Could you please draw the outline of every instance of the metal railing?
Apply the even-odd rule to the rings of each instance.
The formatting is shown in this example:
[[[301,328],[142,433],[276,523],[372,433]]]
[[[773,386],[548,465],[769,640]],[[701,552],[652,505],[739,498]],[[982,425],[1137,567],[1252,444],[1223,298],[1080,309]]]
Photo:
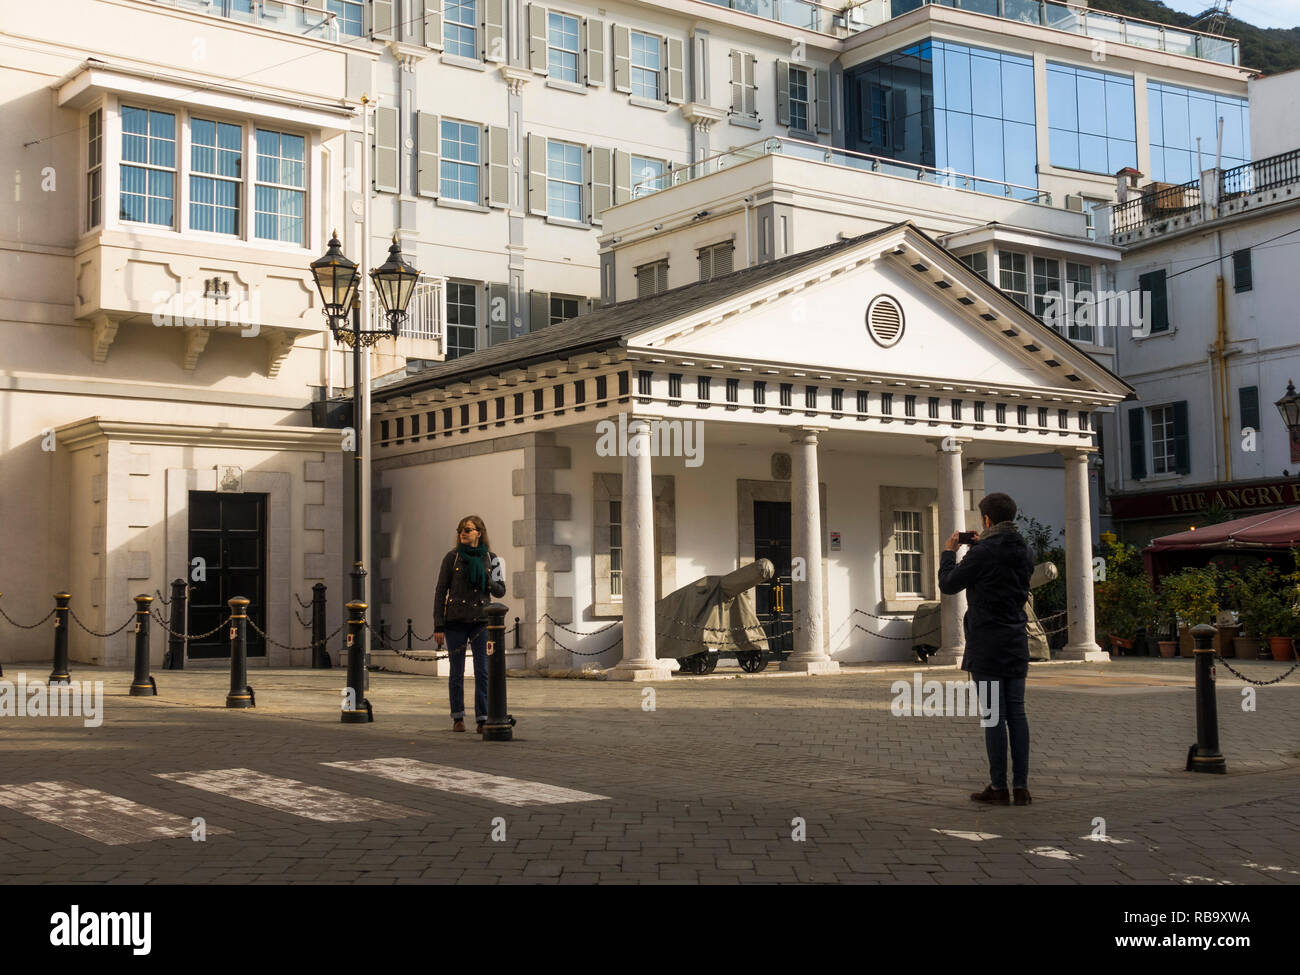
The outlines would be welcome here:
[[[255,25],[302,36],[337,42],[340,38],[340,27],[335,14],[320,7],[314,7],[289,0],[151,0],[157,4]]]
[[[1214,197],[1203,194],[1200,179],[1180,184],[1151,183],[1139,195],[1112,207],[1110,230],[1112,236],[1137,230],[1173,218],[1199,211],[1204,203],[1215,206]],[[1300,182],[1300,148],[1220,172],[1217,199],[1220,206],[1224,200]]]
[[[1058,0],[868,0],[865,4],[856,5],[870,12],[872,6],[881,5],[882,19],[891,19],[928,5],[955,8],[1082,35],[1114,43],[1120,43],[1232,65],[1240,65],[1240,44],[1235,39],[1141,19],[1104,12]],[[857,18],[847,17],[847,22],[852,25]]]
[[[706,3],[821,33],[832,34],[837,23],[843,23],[839,11],[810,0],[700,0]]]
[[[1052,205],[1052,193],[1028,186],[861,153],[790,138],[770,137],[707,158],[673,170],[669,175],[644,179],[633,186],[632,197],[637,198],[670,186],[677,186],[768,155],[783,155],[955,189],[1046,205]]]
[[[443,348],[446,315],[445,294],[446,277],[421,275],[410,300],[407,317],[399,333],[398,337],[437,341],[440,353]],[[371,329],[384,329],[386,325],[382,318],[382,308],[377,296],[371,296]]]

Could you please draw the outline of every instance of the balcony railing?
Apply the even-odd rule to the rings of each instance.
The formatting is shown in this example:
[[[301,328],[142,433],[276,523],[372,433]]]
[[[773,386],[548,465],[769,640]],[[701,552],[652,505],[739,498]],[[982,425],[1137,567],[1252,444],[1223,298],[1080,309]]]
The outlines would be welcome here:
[[[287,0],[152,0],[161,5],[211,15],[243,23],[247,23],[301,36],[333,41],[340,41],[339,27],[335,13]]]
[[[703,2],[776,21],[789,25],[827,34],[833,34],[835,26],[844,22],[839,11],[810,0],[701,0]]]
[[[444,352],[444,323],[446,318],[445,291],[446,278],[426,275],[421,275],[410,301],[407,318],[399,333],[398,337],[434,341],[438,343],[438,353]],[[371,304],[371,328],[375,330],[386,328],[378,298],[372,295]]]
[[[1144,188],[1139,196],[1111,208],[1111,236],[1133,231],[1200,210],[1203,202],[1213,206],[1213,197],[1203,198],[1201,181],[1197,179],[1181,184],[1153,183]],[[1223,171],[1219,174],[1218,207],[1227,200],[1300,182],[1300,148]]]
[[[634,198],[672,186],[680,185],[767,155],[782,155],[956,189],[1051,206],[1052,194],[1032,187],[850,151],[794,139],[772,137],[712,156],[672,171],[668,176],[643,180],[634,185],[632,193]]]
[[[1240,65],[1240,43],[1234,39],[1140,19],[1103,12],[1057,0],[867,0],[859,6],[869,20],[874,6],[881,5],[880,22],[928,5],[945,6],[1041,26],[1117,43],[1173,53],[1231,65]],[[850,25],[865,18],[851,14],[847,19]]]

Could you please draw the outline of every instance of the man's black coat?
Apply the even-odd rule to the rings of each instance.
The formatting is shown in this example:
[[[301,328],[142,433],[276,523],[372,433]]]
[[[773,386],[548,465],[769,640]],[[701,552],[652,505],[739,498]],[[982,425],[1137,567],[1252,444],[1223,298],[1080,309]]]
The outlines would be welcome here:
[[[950,596],[966,590],[968,607],[965,619],[965,655],[960,667],[968,672],[995,677],[1016,678],[1027,676],[1029,657],[1025,609],[1033,567],[1033,559],[1027,544],[1012,522],[1003,522],[987,530],[958,564],[955,553],[945,550],[941,555],[938,577],[940,591]]]

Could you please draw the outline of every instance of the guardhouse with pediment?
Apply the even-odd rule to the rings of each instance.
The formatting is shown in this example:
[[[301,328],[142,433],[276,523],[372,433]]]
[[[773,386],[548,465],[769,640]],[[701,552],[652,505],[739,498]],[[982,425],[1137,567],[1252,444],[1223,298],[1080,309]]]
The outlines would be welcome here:
[[[763,556],[773,559],[779,575],[751,594],[773,649],[791,651],[782,667],[812,673],[835,672],[840,663],[906,658],[913,611],[935,597],[939,550],[952,531],[977,527],[985,460],[1055,450],[1064,455],[1070,659],[1106,659],[1094,639],[1087,461],[1096,446],[1091,414],[1125,399],[1132,389],[912,225],[904,223],[642,299],[618,302],[581,317],[376,387],[373,468],[380,513],[378,615],[412,616],[417,631],[429,628],[435,570],[461,516],[480,513],[510,573],[507,601],[519,621],[521,664],[567,669],[582,659],[613,667],[612,675],[635,680],[663,676],[669,662],[656,659],[654,599],[701,576],[725,573]],[[963,598],[944,596],[940,663],[961,660]],[[610,623],[622,619],[621,640],[612,643]]]

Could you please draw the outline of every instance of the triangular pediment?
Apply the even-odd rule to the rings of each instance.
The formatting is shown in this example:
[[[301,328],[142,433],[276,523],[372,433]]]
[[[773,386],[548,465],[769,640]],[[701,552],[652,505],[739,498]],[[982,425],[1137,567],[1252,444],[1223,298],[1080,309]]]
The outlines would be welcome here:
[[[662,350],[666,354],[796,365],[819,369],[1033,389],[1067,390],[1122,399],[1130,388],[1053,330],[1048,329],[929,238],[909,225],[886,237],[875,237],[858,248],[849,248],[743,296],[628,337],[629,348]],[[892,300],[901,311],[901,333],[891,343],[889,332],[868,328],[868,310],[880,295]]]

